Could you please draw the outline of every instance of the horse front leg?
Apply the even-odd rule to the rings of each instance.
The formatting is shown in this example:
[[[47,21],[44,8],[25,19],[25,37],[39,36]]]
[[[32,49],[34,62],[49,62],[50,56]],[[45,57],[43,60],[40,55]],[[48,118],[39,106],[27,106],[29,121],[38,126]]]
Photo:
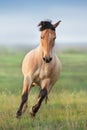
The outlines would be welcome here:
[[[47,97],[47,90],[48,89],[45,88],[41,89],[41,90],[39,94],[37,103],[30,109],[30,114],[31,116],[35,116],[39,109],[41,105],[43,100]]]
[[[17,118],[21,116],[25,111],[28,105],[28,96],[31,86],[31,84],[28,77],[24,78],[24,84],[22,93],[21,102],[18,110],[16,114],[16,116]]]

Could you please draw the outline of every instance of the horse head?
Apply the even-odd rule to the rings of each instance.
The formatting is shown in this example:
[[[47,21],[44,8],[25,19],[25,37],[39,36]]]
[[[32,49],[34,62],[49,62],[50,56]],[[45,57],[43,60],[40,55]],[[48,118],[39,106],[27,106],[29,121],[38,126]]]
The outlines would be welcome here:
[[[52,51],[55,44],[56,35],[55,31],[56,27],[60,24],[61,21],[56,22],[58,23],[53,24],[52,25],[50,21],[41,21],[38,26],[40,26],[41,35],[40,39],[41,39],[42,55],[43,60],[47,63],[50,63],[52,60]]]

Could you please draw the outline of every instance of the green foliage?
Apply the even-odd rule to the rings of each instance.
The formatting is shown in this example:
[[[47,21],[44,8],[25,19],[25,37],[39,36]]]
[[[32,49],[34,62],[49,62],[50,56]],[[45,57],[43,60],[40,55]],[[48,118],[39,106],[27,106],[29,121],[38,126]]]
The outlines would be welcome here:
[[[18,108],[21,98],[22,84],[23,80],[23,76],[21,70],[21,66],[22,60],[25,54],[20,52],[12,53],[6,52],[0,54],[0,130],[86,130],[87,128],[87,54],[85,53],[68,53],[60,54],[59,56],[62,63],[62,71],[59,80],[53,88],[49,96],[48,104],[46,106],[44,102],[43,103],[41,107],[41,108],[35,118],[31,118],[29,114],[29,110],[32,105],[34,105],[38,95],[38,91],[39,91],[37,87],[33,88],[29,96],[29,106],[27,110],[21,119],[16,119],[15,114]]]

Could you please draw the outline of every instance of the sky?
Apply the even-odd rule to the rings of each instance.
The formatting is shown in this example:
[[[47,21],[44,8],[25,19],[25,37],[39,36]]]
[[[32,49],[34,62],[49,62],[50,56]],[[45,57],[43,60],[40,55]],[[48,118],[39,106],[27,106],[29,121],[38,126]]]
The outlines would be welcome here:
[[[40,41],[40,32],[38,27],[37,26],[40,21],[45,20],[52,20],[52,23],[56,23],[59,19],[60,20],[62,21],[60,25],[57,27],[56,32],[57,36],[56,41],[57,43],[66,44],[66,43],[73,44],[83,43],[87,44],[87,0],[0,0],[0,44],[8,45],[12,44],[38,44]]]

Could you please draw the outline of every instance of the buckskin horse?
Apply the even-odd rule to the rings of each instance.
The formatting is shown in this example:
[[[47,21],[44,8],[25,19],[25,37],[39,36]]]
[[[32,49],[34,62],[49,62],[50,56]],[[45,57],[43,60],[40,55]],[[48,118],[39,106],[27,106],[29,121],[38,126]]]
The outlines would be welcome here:
[[[22,71],[24,76],[23,90],[22,93],[21,102],[18,110],[16,114],[16,117],[20,117],[25,111],[27,107],[28,103],[28,96],[31,88],[35,85],[40,86],[41,89],[39,94],[38,99],[36,103],[30,110],[30,114],[31,116],[35,116],[39,109],[44,99],[47,99],[48,95],[54,84],[55,84],[59,77],[61,69],[61,64],[59,59],[55,53],[54,53],[53,49],[55,45],[56,34],[55,30],[58,25],[59,25],[61,21],[56,22],[58,23],[53,24],[49,21],[41,21],[38,26],[40,27],[41,34],[40,39],[41,40],[40,45],[36,48],[30,51],[25,57],[23,61],[22,67]]]

